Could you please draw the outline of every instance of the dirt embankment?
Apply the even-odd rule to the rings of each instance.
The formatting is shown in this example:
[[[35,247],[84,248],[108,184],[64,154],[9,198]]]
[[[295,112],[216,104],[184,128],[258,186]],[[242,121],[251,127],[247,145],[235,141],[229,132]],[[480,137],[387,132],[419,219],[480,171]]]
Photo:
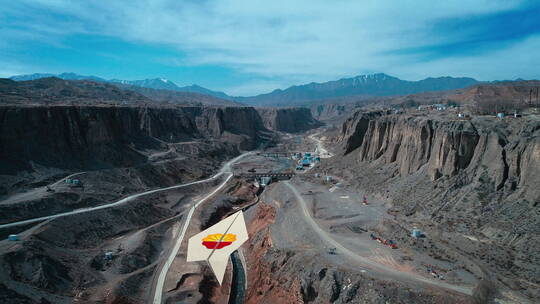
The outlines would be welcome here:
[[[480,279],[490,272],[503,290],[510,290],[530,298],[539,298],[538,288],[540,273],[540,242],[539,233],[540,191],[537,186],[540,182],[540,120],[535,116],[498,120],[492,117],[476,117],[471,120],[458,120],[448,116],[430,116],[386,115],[378,112],[367,113],[357,112],[344,123],[340,135],[334,138],[334,143],[341,145],[341,155],[325,166],[327,170],[392,201],[394,206],[392,212],[399,227],[393,238],[407,242],[409,233],[414,225],[432,233],[430,237],[438,237],[443,242],[435,245],[434,254],[460,260],[469,259],[485,271],[473,271]]]
[[[323,124],[315,119],[314,119],[309,109],[305,108],[257,108],[257,110],[261,116],[264,123],[265,127],[271,130],[283,132],[294,133],[302,132],[319,127]]]

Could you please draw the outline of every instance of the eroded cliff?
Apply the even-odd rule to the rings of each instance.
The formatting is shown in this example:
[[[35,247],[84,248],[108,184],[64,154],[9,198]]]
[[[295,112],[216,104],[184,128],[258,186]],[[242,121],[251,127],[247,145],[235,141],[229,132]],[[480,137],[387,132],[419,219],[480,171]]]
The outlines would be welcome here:
[[[271,130],[283,132],[294,133],[303,132],[323,125],[313,117],[309,109],[305,108],[257,108],[257,110],[260,114],[264,123],[265,127]]]
[[[472,271],[477,277],[491,280],[503,288],[509,288],[529,298],[540,297],[534,286],[539,285],[540,269],[540,240],[538,227],[540,223],[540,121],[535,115],[518,118],[497,119],[493,117],[479,116],[469,120],[458,120],[452,115],[389,115],[383,112],[364,113],[359,111],[353,114],[342,126],[341,134],[333,140],[341,146],[341,157],[336,158],[325,167],[330,173],[346,177],[352,185],[389,200],[393,206],[392,213],[396,221],[390,225],[397,229],[388,233],[399,242],[412,244],[408,234],[414,225],[427,232],[430,237],[440,239],[433,252],[453,260],[470,259],[480,270]]]
[[[258,114],[253,108],[245,107],[218,108],[198,107],[125,107],[73,106],[38,106],[30,107],[6,106],[0,108],[0,174],[10,174],[22,170],[30,170],[34,163],[42,166],[83,170],[100,168],[133,166],[144,162],[148,159],[141,151],[158,147],[161,142],[183,142],[191,140],[214,140],[228,143],[238,149],[253,149],[267,137],[268,130],[264,126]]]

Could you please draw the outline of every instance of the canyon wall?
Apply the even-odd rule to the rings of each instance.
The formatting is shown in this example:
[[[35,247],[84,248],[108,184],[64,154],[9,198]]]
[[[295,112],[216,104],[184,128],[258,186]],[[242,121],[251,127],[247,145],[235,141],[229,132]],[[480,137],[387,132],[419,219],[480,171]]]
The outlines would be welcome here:
[[[438,248],[436,252],[458,252],[485,269],[483,276],[489,277],[506,285],[526,291],[528,297],[540,297],[535,286],[540,283],[540,215],[540,122],[535,115],[502,119],[485,116],[474,117],[470,120],[458,120],[452,115],[389,115],[384,112],[356,112],[343,123],[341,134],[333,139],[334,144],[340,145],[342,155],[327,166],[328,171],[339,176],[347,176],[355,186],[387,199],[392,205],[395,222],[404,233],[392,235],[398,242],[411,243],[408,233],[413,225],[431,233],[428,238],[436,235],[449,244],[448,248]]]
[[[356,159],[362,162],[370,162],[377,161],[385,164],[396,163],[401,176],[413,174],[425,166],[429,178],[433,181],[443,177],[452,177],[462,171],[472,176],[480,176],[484,170],[493,178],[497,191],[506,186],[511,187],[531,185],[539,182],[540,174],[536,174],[540,165],[539,153],[540,149],[540,121],[505,121],[481,119],[477,120],[457,120],[436,118],[424,116],[388,115],[382,112],[357,112],[344,122],[339,140],[342,145],[344,154],[353,153]]]
[[[361,107],[364,103],[323,103],[319,104],[313,104],[310,108],[313,117],[318,120],[331,123],[340,123],[344,121],[348,116],[348,115],[357,110],[357,108]]]
[[[305,108],[257,108],[257,110],[261,116],[266,128],[276,131],[292,133],[303,132],[323,125],[313,117],[309,109]]]
[[[158,147],[161,142],[179,142],[197,139],[209,139],[226,142],[234,145],[239,149],[254,149],[270,133],[264,126],[258,113],[251,107],[226,107],[222,108],[202,107],[117,107],[95,106],[5,106],[0,108],[0,174],[11,174],[23,169],[31,169],[33,163],[48,167],[79,169],[88,169],[131,166],[145,162],[147,158],[141,151]]]

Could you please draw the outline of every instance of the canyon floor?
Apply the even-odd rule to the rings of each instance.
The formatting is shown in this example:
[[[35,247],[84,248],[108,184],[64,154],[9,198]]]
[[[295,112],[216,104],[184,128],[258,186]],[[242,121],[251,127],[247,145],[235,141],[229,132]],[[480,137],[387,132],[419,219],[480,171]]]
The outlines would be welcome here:
[[[185,263],[187,239],[238,210],[245,211],[250,239],[239,251],[247,283],[242,303],[533,303],[534,293],[523,292],[522,287],[500,285],[495,278],[488,283],[484,275],[488,271],[483,263],[459,247],[476,246],[475,236],[460,237],[442,232],[433,226],[422,225],[423,237],[415,238],[410,235],[417,222],[404,219],[405,215],[396,211],[396,201],[384,191],[375,191],[371,182],[360,183],[350,170],[382,171],[395,172],[385,167],[357,167],[355,160],[342,157],[331,133],[323,128],[301,134],[281,133],[276,146],[262,151],[245,153],[231,161],[232,152],[225,157],[206,158],[205,154],[226,150],[203,142],[168,144],[149,154],[153,165],[72,173],[47,171],[37,178],[19,177],[8,182],[11,186],[0,201],[1,220],[0,263],[3,270],[0,276],[0,300],[5,303],[156,303],[236,303],[231,293],[235,284],[243,284],[232,277],[233,263],[229,263],[223,284],[219,285],[206,263]],[[322,156],[320,162],[302,170],[295,170],[296,161],[290,157],[264,156],[266,151],[318,151]],[[250,172],[296,173],[290,180],[274,181],[266,187],[239,174]],[[396,242],[397,249],[372,239],[371,235]],[[66,178],[81,180],[82,187],[65,183]],[[18,241],[7,241],[7,234],[18,234]]]

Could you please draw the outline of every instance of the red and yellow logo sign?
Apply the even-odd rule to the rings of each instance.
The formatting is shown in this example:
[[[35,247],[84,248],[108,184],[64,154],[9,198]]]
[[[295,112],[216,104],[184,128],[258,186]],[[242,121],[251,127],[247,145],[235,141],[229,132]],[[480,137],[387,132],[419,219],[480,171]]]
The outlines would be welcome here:
[[[207,236],[202,240],[202,245],[209,249],[220,249],[230,245],[231,244],[235,241],[236,241],[236,235],[232,234],[225,234],[223,237],[223,234],[211,234]]]

